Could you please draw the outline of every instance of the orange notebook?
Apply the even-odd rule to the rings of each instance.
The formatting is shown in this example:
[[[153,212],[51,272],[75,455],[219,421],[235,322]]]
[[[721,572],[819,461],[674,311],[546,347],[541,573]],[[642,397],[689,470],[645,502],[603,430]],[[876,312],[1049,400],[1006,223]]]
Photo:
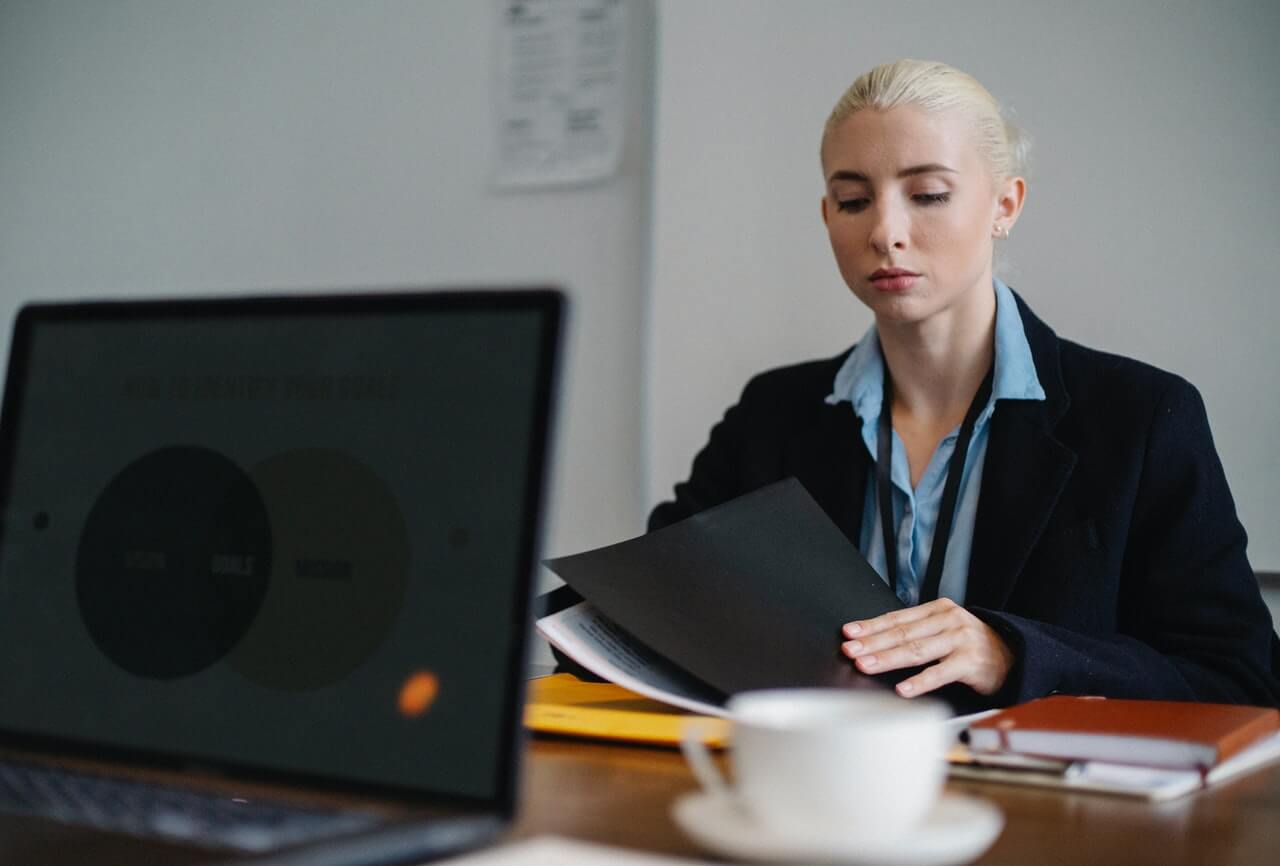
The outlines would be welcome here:
[[[1097,761],[1157,767],[1208,770],[1257,741],[1280,729],[1280,711],[1271,708],[1187,702],[1131,700],[1055,695],[1018,705],[974,723],[969,729],[969,747],[977,752],[1009,752],[1054,759]]]

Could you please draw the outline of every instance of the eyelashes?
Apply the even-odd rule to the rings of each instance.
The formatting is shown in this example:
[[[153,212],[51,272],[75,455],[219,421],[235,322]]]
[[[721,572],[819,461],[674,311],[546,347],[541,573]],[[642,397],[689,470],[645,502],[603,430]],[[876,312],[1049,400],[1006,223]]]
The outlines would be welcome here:
[[[940,192],[938,193],[919,193],[911,196],[912,201],[918,205],[925,207],[944,205],[950,201],[951,192]],[[859,213],[865,210],[870,204],[870,198],[852,198],[850,199],[837,200],[836,205],[839,211],[847,213]]]

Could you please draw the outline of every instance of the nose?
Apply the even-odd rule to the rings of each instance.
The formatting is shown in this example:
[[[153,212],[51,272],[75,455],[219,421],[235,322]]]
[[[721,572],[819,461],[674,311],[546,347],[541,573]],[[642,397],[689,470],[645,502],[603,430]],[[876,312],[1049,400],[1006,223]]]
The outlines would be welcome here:
[[[906,249],[908,236],[908,219],[905,212],[891,203],[875,204],[872,226],[869,237],[869,243],[879,254],[887,256]]]

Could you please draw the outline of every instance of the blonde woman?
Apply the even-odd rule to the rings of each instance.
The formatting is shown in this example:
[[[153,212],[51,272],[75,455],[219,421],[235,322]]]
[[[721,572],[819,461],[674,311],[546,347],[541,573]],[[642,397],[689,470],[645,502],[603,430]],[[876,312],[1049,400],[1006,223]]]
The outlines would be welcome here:
[[[824,130],[820,152],[825,184],[821,212],[841,274],[856,298],[874,313],[875,324],[852,349],[835,358],[770,371],[753,378],[694,461],[691,476],[649,517],[652,530],[785,477],[796,476],[908,605],[901,611],[846,625],[840,649],[860,671],[895,678],[898,693],[910,697],[938,691],[967,706],[1006,705],[1054,692],[1264,704],[1280,703],[1280,646],[1245,554],[1245,540],[1196,388],[1174,374],[1062,340],[992,273],[993,246],[1011,236],[1026,199],[1023,138],[1005,122],[993,97],[972,77],[940,63],[905,60],[877,67],[857,79],[837,104]]]

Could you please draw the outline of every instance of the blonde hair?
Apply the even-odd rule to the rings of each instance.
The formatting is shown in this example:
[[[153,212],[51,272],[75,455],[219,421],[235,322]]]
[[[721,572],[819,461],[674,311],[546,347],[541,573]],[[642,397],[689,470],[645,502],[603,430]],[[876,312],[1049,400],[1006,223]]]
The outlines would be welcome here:
[[[838,100],[825,125],[822,140],[822,150],[833,130],[855,113],[867,107],[885,110],[907,105],[916,106],[928,112],[955,110],[967,117],[973,126],[976,145],[993,178],[998,181],[1027,174],[1030,138],[1007,118],[995,98],[972,76],[941,62],[902,59],[877,66],[857,78]]]

